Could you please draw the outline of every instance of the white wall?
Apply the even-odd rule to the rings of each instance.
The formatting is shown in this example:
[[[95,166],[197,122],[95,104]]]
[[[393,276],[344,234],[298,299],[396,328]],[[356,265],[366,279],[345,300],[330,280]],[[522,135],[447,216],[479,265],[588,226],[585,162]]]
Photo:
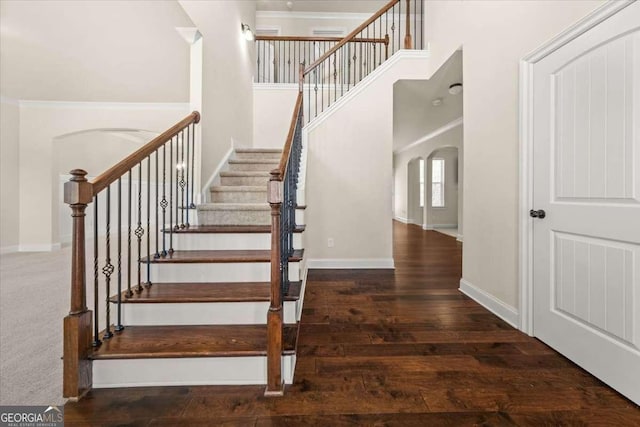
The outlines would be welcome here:
[[[58,200],[54,199],[52,180],[54,163],[53,142],[55,137],[90,129],[141,129],[159,133],[165,130],[189,114],[189,104],[123,104],[26,102],[20,102],[20,136],[19,167],[20,209],[20,250],[50,250],[58,243],[54,238],[54,228],[58,227],[57,216],[57,206]],[[104,171],[88,170],[89,175],[95,176]],[[77,164],[74,168],[84,168],[87,163]]]
[[[518,60],[587,14],[603,2],[599,1],[469,1],[425,1],[425,41],[430,42],[433,70],[437,69],[458,47],[463,46],[464,100],[464,173],[465,177],[464,202],[464,227],[463,276],[465,280],[509,305],[517,307],[518,301]]]
[[[17,251],[19,240],[18,226],[19,220],[19,174],[18,170],[19,160],[19,109],[17,101],[1,97],[0,102],[0,227],[0,252]]]
[[[176,1],[109,1],[103,0],[81,1],[13,1],[1,0],[0,5],[0,21],[2,32],[0,39],[0,90],[3,95],[18,99],[40,100],[134,102],[188,102],[189,68],[189,48],[174,28],[193,25]]]
[[[423,226],[424,208],[420,206],[420,163],[421,157],[410,160],[407,166],[407,188],[405,189],[407,200],[408,211],[407,222]]]
[[[301,16],[282,12],[275,14],[268,12],[258,12],[256,15],[256,29],[279,29],[279,35],[306,36],[311,36],[313,33],[313,29],[326,29],[341,30],[345,36],[358,26],[372,14],[331,14],[329,18],[314,17],[313,13],[308,13]],[[323,14],[315,14],[321,16]]]
[[[242,147],[251,147],[253,143],[253,97],[254,43],[246,40],[241,31],[241,23],[245,23],[255,29],[255,1],[204,1],[182,0],[179,2],[203,36],[203,47],[202,118],[201,123],[202,147],[202,182],[207,182],[231,146]]]
[[[371,75],[326,112],[323,118],[309,125],[306,130],[308,147],[306,190],[307,209],[305,213],[307,246],[306,250],[309,257],[309,266],[370,267],[390,267],[392,263],[392,214],[391,209],[393,110],[393,84],[401,78],[424,79],[428,65],[428,57],[422,52],[400,52]],[[328,238],[334,239],[335,247],[328,247]]]
[[[253,131],[253,145],[258,148],[272,148],[283,149],[289,129],[294,108],[298,93],[298,84],[282,85],[254,84],[254,101],[253,112],[254,116]]]
[[[435,151],[427,158],[426,165],[426,172],[427,176],[425,188],[426,195],[425,198],[427,209],[424,223],[428,229],[441,227],[454,226],[458,226],[458,193],[459,189],[458,174],[458,150],[455,148],[443,148]],[[432,200],[432,165],[431,161],[435,158],[439,158],[445,160],[445,177],[444,188],[445,202],[444,207],[433,207],[431,202]]]
[[[458,160],[459,164],[457,169],[458,193],[462,193],[467,190],[463,183],[462,164],[463,127],[460,125],[449,130],[405,151],[398,152],[393,154],[394,192],[394,217],[401,220],[407,218],[408,204],[408,185],[407,181],[408,165],[411,160],[417,158],[422,158],[426,159],[432,155],[437,150],[447,147],[454,147],[458,149]],[[451,219],[447,220],[458,224],[459,234],[462,233],[463,222],[459,218],[454,221]],[[428,210],[426,215],[420,223],[428,225],[435,223],[428,218]],[[460,214],[462,207],[459,202],[456,202],[458,214]],[[426,201],[429,200],[430,193],[428,191]],[[427,162],[427,174],[430,170]],[[428,190],[428,184],[425,188]]]

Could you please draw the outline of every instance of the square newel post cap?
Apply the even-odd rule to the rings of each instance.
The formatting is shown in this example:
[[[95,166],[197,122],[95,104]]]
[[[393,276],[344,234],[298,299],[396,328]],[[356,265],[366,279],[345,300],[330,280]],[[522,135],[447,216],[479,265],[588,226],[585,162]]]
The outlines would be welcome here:
[[[64,202],[69,205],[88,204],[92,201],[93,195],[93,186],[86,178],[87,172],[81,169],[75,169],[70,172],[72,178],[64,184]]]

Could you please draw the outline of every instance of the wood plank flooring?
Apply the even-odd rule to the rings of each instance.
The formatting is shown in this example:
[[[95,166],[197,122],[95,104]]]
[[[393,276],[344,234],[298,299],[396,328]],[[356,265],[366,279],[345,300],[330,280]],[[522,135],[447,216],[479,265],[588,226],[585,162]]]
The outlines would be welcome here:
[[[540,342],[517,331],[457,291],[461,270],[461,245],[449,236],[411,226],[394,223],[394,238],[396,270],[316,270],[310,272],[299,336],[295,382],[282,398],[263,398],[263,387],[182,387],[94,390],[80,403],[68,403],[65,408],[65,425],[240,426],[404,426],[529,425],[534,426],[587,425],[640,426],[640,409],[617,393]]]

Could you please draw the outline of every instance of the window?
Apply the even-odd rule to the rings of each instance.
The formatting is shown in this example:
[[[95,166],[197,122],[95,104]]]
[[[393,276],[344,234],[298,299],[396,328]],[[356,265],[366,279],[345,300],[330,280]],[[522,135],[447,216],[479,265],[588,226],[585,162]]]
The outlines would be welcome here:
[[[444,185],[445,167],[445,163],[444,159],[433,158],[432,161],[432,207],[444,207],[445,205]]]
[[[419,159],[419,207],[424,207],[425,191],[425,163],[424,159]]]

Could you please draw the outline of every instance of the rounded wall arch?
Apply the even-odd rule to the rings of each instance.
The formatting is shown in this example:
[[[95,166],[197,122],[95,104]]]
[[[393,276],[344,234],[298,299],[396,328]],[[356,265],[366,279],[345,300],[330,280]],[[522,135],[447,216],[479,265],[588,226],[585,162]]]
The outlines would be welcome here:
[[[460,156],[461,149],[454,145],[444,145],[430,151],[427,156],[425,171],[426,172],[424,224],[426,229],[448,228],[455,229],[461,229],[461,214],[462,190]],[[439,159],[443,161],[444,165],[443,184],[440,186],[443,196],[440,200],[445,204],[442,206],[438,206],[434,207],[433,192],[434,188],[433,181],[433,159]]]

